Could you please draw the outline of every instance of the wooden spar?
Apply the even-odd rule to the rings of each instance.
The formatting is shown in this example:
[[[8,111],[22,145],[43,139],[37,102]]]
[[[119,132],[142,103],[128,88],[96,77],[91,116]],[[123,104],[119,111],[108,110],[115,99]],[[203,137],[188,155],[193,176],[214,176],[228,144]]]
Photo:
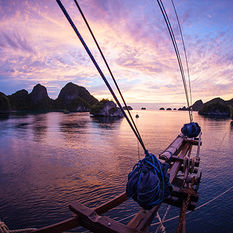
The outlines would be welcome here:
[[[171,168],[169,172],[170,174],[170,183],[172,184],[173,181],[178,172],[181,165],[181,162],[177,161],[176,163],[175,161]],[[180,154],[179,157],[179,158],[183,159],[192,147],[193,146],[188,143],[186,143],[183,148],[183,149]]]
[[[184,141],[184,137],[183,134],[179,134],[175,140],[159,155],[159,158],[164,158],[168,159],[171,157],[171,153],[173,157],[173,155],[177,155],[179,152]]]
[[[121,204],[128,199],[127,194],[126,196],[126,192],[125,192],[121,194],[117,197],[109,201],[98,207],[97,207],[94,209],[96,213],[100,215],[103,214],[109,210],[116,207],[117,206]]]
[[[66,231],[74,228],[79,226],[79,217],[77,216],[71,218],[60,222],[49,226],[38,229],[32,232],[39,233],[58,233]]]
[[[95,211],[77,202],[69,206],[71,210],[71,211],[78,215],[79,219],[81,225],[90,230],[93,232],[97,232],[116,233],[127,233],[140,232],[138,231],[130,228],[125,225],[110,218],[106,216],[103,216],[97,215]]]
[[[115,198],[95,208],[89,208],[77,202],[72,203],[69,207],[70,209],[76,216],[56,224],[39,229],[33,232],[42,233],[57,233],[69,230],[78,226],[82,226],[94,232],[124,233],[143,232],[148,232],[148,228],[152,221],[161,204],[154,207],[150,210],[146,210],[142,209],[131,219],[127,225],[118,222],[106,216],[101,216],[101,215],[125,202],[128,199],[125,191]],[[193,210],[198,199],[199,195],[195,192],[191,195],[184,189],[182,187],[184,180],[177,177],[177,173],[181,171],[186,173],[185,179],[189,184],[190,177],[188,176],[189,170],[195,171],[195,169],[185,166],[186,156],[190,154],[193,145],[198,145],[199,148],[201,143],[200,139],[187,139],[181,134],[160,154],[160,158],[167,161],[169,159],[171,163],[171,167],[168,172],[170,173],[170,184],[176,184],[180,182],[181,186],[177,186],[173,185],[173,190],[170,199],[163,200],[164,202],[181,208],[183,205],[185,199],[190,199],[189,204],[187,204],[187,209]],[[199,166],[199,162],[193,159],[189,159],[189,165],[195,167]],[[199,186],[200,178],[195,180],[195,181]],[[183,222],[186,220],[183,216]],[[198,150],[198,158],[199,156],[199,149]]]
[[[147,231],[148,226],[150,225],[153,219],[155,214],[158,210],[160,206],[160,204],[154,207],[150,210],[145,210],[141,209],[127,225],[128,226],[131,228],[135,229],[141,232]]]

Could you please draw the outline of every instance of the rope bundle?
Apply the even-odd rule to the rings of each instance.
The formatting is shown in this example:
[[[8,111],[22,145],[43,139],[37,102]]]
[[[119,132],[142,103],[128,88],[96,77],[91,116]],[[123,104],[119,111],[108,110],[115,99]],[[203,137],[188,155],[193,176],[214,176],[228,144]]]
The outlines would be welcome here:
[[[191,123],[185,124],[184,125],[181,130],[182,133],[189,138],[197,137],[201,131],[201,129],[199,125],[197,124],[199,123],[192,122]]]
[[[132,171],[128,174],[128,181],[126,191],[128,197],[132,197],[139,205],[145,209],[150,209],[162,202],[170,193],[171,189],[171,186],[169,182],[169,175],[167,172],[169,165],[166,163],[162,163],[157,159],[155,155],[147,153],[144,159],[140,160],[134,167]]]

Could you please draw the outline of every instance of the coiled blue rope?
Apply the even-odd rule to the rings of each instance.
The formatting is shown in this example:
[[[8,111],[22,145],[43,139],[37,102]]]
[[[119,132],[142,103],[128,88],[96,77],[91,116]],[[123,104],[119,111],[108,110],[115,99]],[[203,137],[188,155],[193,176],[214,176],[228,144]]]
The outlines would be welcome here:
[[[192,123],[184,124],[184,125],[181,130],[181,131],[184,135],[185,136],[189,137],[187,138],[197,137],[201,131],[201,129],[199,125],[197,124],[199,123],[194,122],[190,122]]]
[[[139,205],[145,209],[150,209],[162,202],[170,193],[171,189],[171,186],[169,182],[169,175],[167,172],[169,165],[166,163],[162,163],[157,159],[155,155],[146,151],[146,155],[144,159],[140,160],[134,167],[132,171],[128,174],[128,181],[126,189],[127,196],[133,198]]]

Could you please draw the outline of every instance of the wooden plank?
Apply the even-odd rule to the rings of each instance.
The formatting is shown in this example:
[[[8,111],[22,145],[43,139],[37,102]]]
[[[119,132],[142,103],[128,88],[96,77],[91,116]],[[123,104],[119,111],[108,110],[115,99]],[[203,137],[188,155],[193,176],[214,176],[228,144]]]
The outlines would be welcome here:
[[[174,155],[176,155],[179,151],[179,150],[181,147],[183,143],[184,139],[184,138],[183,134],[179,134],[181,135],[178,135],[176,139],[159,155],[159,157],[163,157],[169,159],[171,156],[170,152],[171,153]]]
[[[37,233],[60,233],[74,228],[79,226],[79,220],[77,216],[71,218],[55,224],[45,227],[38,229],[32,232]]]
[[[138,231],[130,228],[125,225],[110,218],[109,217],[97,215],[95,211],[77,202],[73,203],[69,207],[71,211],[78,215],[80,223],[80,225],[93,232],[115,233],[129,233],[140,232]]]
[[[153,219],[155,214],[158,210],[160,206],[160,204],[150,209],[152,210],[147,210],[141,209],[127,225],[128,226],[133,229],[135,229],[142,232],[143,231],[149,226]]]
[[[198,145],[196,146],[200,145],[201,147],[202,143],[201,141],[200,143],[198,138],[196,139],[191,139],[187,138],[185,139],[184,140],[184,141],[189,143],[193,145]]]
[[[181,189],[179,188],[174,186],[172,191],[171,196],[174,196],[179,197],[183,199],[187,199],[188,194],[187,191],[183,190],[185,189]],[[196,203],[199,197],[199,194],[197,193],[194,194],[192,194],[190,198],[191,198],[192,201],[196,201]]]
[[[117,197],[113,199],[108,202],[107,202],[100,206],[95,208],[94,209],[95,212],[100,215],[103,214],[109,210],[112,209],[121,204],[128,199],[127,194],[126,196],[126,192],[125,192],[121,194]]]
[[[169,178],[171,185],[172,183],[172,182],[176,176],[178,171],[179,171],[180,165],[181,167],[181,162],[177,161],[178,162],[174,162],[174,163],[170,169],[169,174],[170,172],[170,180]],[[183,147],[183,148],[179,156],[182,159],[186,156],[187,152],[191,149],[191,145],[188,143],[186,143]]]
[[[172,197],[168,199],[164,200],[164,204],[165,203],[169,205],[175,206],[179,208],[181,208],[182,207],[183,199],[182,199],[178,197],[173,197],[175,196]],[[196,205],[197,202],[193,201],[190,201],[189,206],[188,204],[187,210],[189,210],[193,211],[195,209]]]
[[[148,212],[140,223],[136,229],[140,231],[145,231],[151,223],[153,220],[155,214],[158,210],[160,206],[160,204],[154,207],[150,210]]]

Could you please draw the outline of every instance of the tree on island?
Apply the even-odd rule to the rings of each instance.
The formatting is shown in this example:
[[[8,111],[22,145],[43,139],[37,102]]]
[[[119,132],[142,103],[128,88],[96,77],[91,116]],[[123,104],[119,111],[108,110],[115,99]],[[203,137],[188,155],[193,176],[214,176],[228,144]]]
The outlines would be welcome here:
[[[110,117],[123,117],[123,113],[121,112],[120,108],[118,108],[114,102],[107,99],[102,99],[102,100],[94,105],[91,106],[90,112],[93,116]]]

